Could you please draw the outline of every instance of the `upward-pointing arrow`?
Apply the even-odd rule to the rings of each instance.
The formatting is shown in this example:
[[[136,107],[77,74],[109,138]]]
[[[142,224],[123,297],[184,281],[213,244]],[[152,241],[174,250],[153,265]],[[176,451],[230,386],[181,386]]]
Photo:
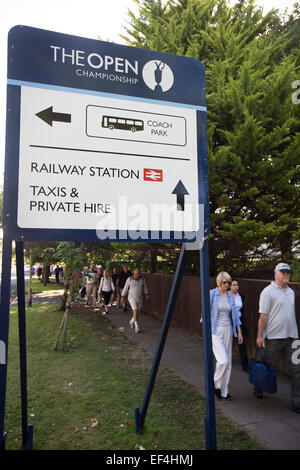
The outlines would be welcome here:
[[[180,179],[176,186],[172,192],[172,194],[176,194],[177,196],[177,210],[184,211],[184,199],[185,195],[189,195],[189,193],[185,187],[181,180]]]
[[[38,117],[51,126],[52,126],[53,121],[67,122],[71,122],[71,114],[69,114],[53,112],[53,106],[50,107],[45,109],[38,113],[36,113],[37,118]]]

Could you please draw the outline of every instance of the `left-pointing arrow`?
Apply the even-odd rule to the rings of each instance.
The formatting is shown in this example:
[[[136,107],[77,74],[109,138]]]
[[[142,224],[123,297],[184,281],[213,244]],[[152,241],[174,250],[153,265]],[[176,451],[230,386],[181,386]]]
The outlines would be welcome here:
[[[36,114],[37,118],[38,117],[51,126],[52,126],[53,121],[66,122],[71,122],[71,114],[67,114],[63,113],[53,112],[53,106],[50,107],[45,109]]]

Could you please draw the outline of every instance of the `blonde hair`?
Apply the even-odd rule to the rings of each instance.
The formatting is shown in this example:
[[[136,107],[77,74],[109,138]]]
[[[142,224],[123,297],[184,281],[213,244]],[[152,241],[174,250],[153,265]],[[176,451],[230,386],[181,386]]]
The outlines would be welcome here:
[[[223,271],[221,271],[218,275],[216,279],[217,286],[220,287],[222,280],[224,279],[231,282],[231,277],[227,272]]]
[[[107,280],[109,278],[110,274],[108,273],[110,273],[109,269],[105,269],[103,275],[104,273],[104,276]]]

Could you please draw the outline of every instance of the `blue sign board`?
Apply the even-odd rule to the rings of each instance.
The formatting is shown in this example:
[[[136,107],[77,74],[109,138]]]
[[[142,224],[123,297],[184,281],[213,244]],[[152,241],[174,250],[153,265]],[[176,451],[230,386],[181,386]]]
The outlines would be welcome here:
[[[208,192],[206,126],[205,71],[203,65],[196,59],[109,43],[17,25],[9,33],[8,52],[7,125],[3,223],[5,234],[14,240],[56,240],[93,241],[104,240],[193,242],[208,234]]]
[[[27,421],[27,391],[24,262],[24,241],[152,241],[182,242],[181,251],[142,408],[135,410],[137,432],[141,433],[188,255],[187,249],[200,249],[201,304],[203,323],[206,406],[205,426],[207,449],[216,449],[213,370],[210,321],[208,251],[209,222],[205,71],[204,66],[195,59],[88,39],[18,25],[9,32],[8,49],[7,113],[3,217],[4,230],[1,282],[0,322],[0,450],[5,449],[6,437],[4,426],[8,347],[12,240],[16,240],[16,254],[20,348],[22,420],[22,444],[31,450],[33,443],[33,427]]]

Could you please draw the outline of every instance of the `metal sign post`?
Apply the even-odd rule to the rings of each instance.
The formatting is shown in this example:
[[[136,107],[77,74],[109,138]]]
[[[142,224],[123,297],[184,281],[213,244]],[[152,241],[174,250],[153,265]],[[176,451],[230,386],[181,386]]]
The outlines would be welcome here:
[[[0,331],[1,335],[0,340],[0,350],[1,354],[0,359],[0,450],[4,450],[6,443],[6,433],[4,429],[5,409],[6,393],[7,371],[8,349],[9,323],[10,290],[11,280],[11,265],[12,245],[12,241],[4,235],[3,239],[2,258],[1,289],[0,318]]]
[[[204,362],[205,384],[206,410],[205,422],[206,448],[209,450],[214,450],[217,448],[216,433],[215,401],[214,392],[214,368],[212,352],[211,322],[210,315],[209,275],[208,252],[208,243],[206,239],[202,248],[200,251],[200,268],[201,290],[202,323],[203,327],[203,342]]]
[[[206,237],[209,231],[208,188],[206,129],[205,70],[200,61],[191,58],[93,40],[18,25],[10,31],[8,41],[7,119],[3,222],[4,236],[2,266],[0,329],[0,430],[1,447],[5,446],[4,424],[6,389],[11,255],[12,240],[16,241],[18,292],[23,446],[32,447],[32,426],[27,424],[27,379],[23,241],[142,241],[179,242],[183,246],[174,286],[179,286],[186,256],[185,246]],[[174,288],[169,301],[155,367],[157,371],[176,297]],[[211,368],[211,348],[207,339],[207,371]],[[213,403],[210,399],[208,424],[213,427]],[[203,253],[206,274],[208,263],[207,253]],[[147,409],[146,402],[142,414],[144,420]],[[202,283],[202,291],[208,289],[207,283]],[[199,206],[204,206],[203,218]]]
[[[19,337],[20,370],[21,398],[22,429],[22,443],[23,447],[27,447],[28,449],[32,449],[33,441],[33,427],[30,423],[28,426],[27,392],[27,363],[26,340],[26,322],[25,299],[24,265],[24,243],[17,241],[16,244],[16,256],[17,278],[18,311]]]
[[[217,448],[214,391],[214,380],[210,316],[209,281],[208,247],[206,239],[203,246],[200,250],[200,267],[201,289],[201,300],[203,327],[204,371],[205,375],[205,385],[206,407],[205,426],[206,446],[207,450],[216,450]],[[143,403],[141,410],[138,408],[135,409],[136,433],[142,434],[144,423],[160,363],[176,303],[188,255],[188,251],[185,244],[183,244],[174,277],[159,339],[157,345]]]
[[[184,243],[181,248],[181,251],[176,270],[167,306],[162,327],[155,354],[151,371],[149,378],[145,395],[141,411],[137,407],[135,410],[136,430],[138,434],[142,434],[142,430],[151,396],[154,385],[160,362],[172,317],[179,291],[180,286],[184,272],[184,268],[187,260],[187,251]]]

